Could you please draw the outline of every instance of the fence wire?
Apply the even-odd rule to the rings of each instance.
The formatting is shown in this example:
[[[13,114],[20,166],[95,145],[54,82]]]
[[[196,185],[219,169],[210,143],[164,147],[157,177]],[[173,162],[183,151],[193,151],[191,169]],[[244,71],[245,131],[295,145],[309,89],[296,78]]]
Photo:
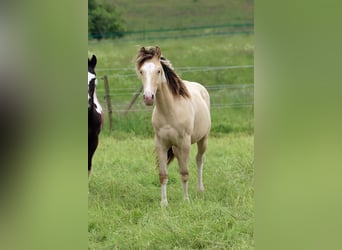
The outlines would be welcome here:
[[[189,67],[175,67],[175,70],[180,73],[197,72],[219,71],[222,70],[239,69],[243,69],[254,68],[254,65],[231,65],[229,66],[209,66]],[[116,68],[112,67],[114,68],[99,68],[95,70],[98,72],[121,72],[123,71],[127,73],[122,73],[108,74],[107,76],[110,78],[131,77],[136,75],[135,73],[135,69],[133,68]]]
[[[250,108],[254,106],[254,83],[245,83],[227,84],[221,83],[223,84],[209,85],[205,86],[209,93],[211,101],[211,109],[231,109]],[[111,88],[109,94],[105,92],[105,89],[97,89],[97,94],[104,107],[107,111],[106,98],[110,98],[112,105],[111,104],[112,112],[118,113],[127,112],[129,106],[129,112],[148,112],[152,111],[153,107],[146,107],[141,99],[142,94],[140,92],[141,88],[140,85],[135,87]],[[227,65],[225,66],[208,66],[186,67],[176,67],[175,70],[180,73],[187,72],[198,72],[243,69],[254,68],[254,65]],[[119,68],[98,68],[96,72],[102,72],[98,78],[100,81],[104,81],[104,78],[116,78],[136,76],[134,68],[124,67]],[[105,74],[110,72],[114,74]],[[119,74],[117,72],[126,72]]]
[[[205,86],[209,93],[211,100],[211,109],[220,109],[243,108],[248,108],[254,106],[254,83],[245,84],[229,84],[211,85]],[[139,94],[138,100],[137,100],[129,111],[130,112],[148,112],[152,111],[153,107],[146,107],[142,100],[142,94],[138,92],[138,88],[128,87],[130,88],[117,88],[111,89],[111,93],[109,95],[111,99],[113,112],[121,113],[125,112],[131,101],[133,97],[137,94]],[[103,105],[106,108],[105,99],[107,96],[104,90],[97,90],[97,94]]]

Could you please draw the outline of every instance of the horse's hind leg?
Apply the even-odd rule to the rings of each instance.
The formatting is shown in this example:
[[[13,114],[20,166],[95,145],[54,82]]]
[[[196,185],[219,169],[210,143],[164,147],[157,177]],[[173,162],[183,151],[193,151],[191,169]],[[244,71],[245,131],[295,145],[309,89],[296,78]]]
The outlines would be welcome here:
[[[92,159],[98,145],[99,139],[98,140],[98,135],[94,136],[89,137],[88,135],[88,179],[90,175],[91,174],[92,166]]]
[[[95,149],[88,146],[88,180],[91,173],[92,167],[92,161],[93,155],[95,151]]]
[[[201,193],[202,192],[204,191],[203,178],[203,165],[205,157],[204,153],[205,153],[207,146],[207,141],[208,137],[206,136],[203,138],[198,142],[197,141],[198,152],[196,156],[196,161],[198,169],[198,189]]]

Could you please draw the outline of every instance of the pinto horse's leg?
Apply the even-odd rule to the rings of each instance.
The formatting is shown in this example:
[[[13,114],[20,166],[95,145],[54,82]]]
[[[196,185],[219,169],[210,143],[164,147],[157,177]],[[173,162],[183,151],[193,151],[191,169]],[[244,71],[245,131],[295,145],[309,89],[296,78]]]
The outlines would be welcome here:
[[[98,145],[98,140],[99,142],[98,135],[94,136],[89,136],[88,134],[88,179],[91,173],[92,167],[92,159]]]
[[[89,148],[88,151],[88,179],[91,173],[92,163],[92,158],[93,152],[89,151]]]
[[[197,144],[198,150],[198,152],[196,156],[196,161],[198,169],[198,189],[201,193],[202,192],[204,191],[203,178],[203,165],[205,157],[204,153],[205,153],[207,146],[207,141],[208,137],[206,135],[204,138],[200,140]]]
[[[168,206],[167,193],[168,174],[167,163],[167,154],[168,148],[161,144],[161,141],[155,135],[155,147],[157,156],[157,160],[159,168],[159,176],[161,188],[161,206]]]
[[[189,174],[188,165],[189,161],[191,144],[190,142],[190,138],[189,136],[189,140],[184,140],[184,142],[181,147],[173,147],[174,152],[177,159],[178,160],[179,170],[182,180],[183,192],[185,201],[189,201],[188,188],[188,182]]]

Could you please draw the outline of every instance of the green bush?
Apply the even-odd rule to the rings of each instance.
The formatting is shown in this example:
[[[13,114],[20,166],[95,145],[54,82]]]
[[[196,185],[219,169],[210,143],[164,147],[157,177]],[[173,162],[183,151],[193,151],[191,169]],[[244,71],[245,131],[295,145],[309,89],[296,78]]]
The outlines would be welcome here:
[[[125,28],[122,20],[119,13],[118,13],[113,5],[105,4],[99,4],[94,0],[89,0],[88,3],[88,32],[89,38],[97,39],[99,40],[105,38],[111,38],[122,37],[124,34]]]

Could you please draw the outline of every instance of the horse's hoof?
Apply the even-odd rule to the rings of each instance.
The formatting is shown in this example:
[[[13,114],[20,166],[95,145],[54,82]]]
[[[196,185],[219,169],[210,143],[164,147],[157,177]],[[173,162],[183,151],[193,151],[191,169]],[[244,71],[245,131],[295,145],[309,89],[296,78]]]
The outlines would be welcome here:
[[[168,201],[166,200],[162,200],[160,204],[162,208],[163,207],[167,207],[168,205]]]

